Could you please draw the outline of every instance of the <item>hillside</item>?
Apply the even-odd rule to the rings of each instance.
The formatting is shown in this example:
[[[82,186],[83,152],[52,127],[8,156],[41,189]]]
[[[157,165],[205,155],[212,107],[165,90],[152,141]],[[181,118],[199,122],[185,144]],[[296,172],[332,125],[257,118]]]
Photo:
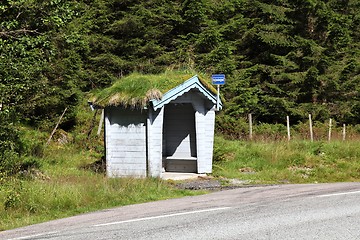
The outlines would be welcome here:
[[[3,0],[0,5],[0,186],[18,184],[19,173],[34,168],[55,171],[57,165],[73,161],[56,155],[68,151],[78,158],[90,156],[71,165],[70,170],[101,159],[102,151],[101,139],[93,130],[99,118],[87,108],[87,100],[95,93],[108,88],[117,81],[122,88],[121,81],[134,74],[153,76],[164,72],[179,71],[195,72],[208,77],[215,73],[226,73],[226,84],[221,90],[224,101],[223,111],[217,115],[217,132],[226,136],[239,139],[243,138],[247,127],[246,117],[249,113],[253,114],[255,122],[264,124],[265,128],[274,134],[283,133],[285,118],[289,116],[297,131],[303,134],[309,113],[316,124],[323,124],[330,118],[340,124],[352,125],[356,136],[359,132],[360,117],[360,4],[359,0],[278,0],[274,1],[262,0],[150,0],[146,1],[130,0],[55,0],[45,1],[23,0]],[[54,127],[66,108],[55,138],[66,142],[65,147],[53,142],[48,146],[44,145]],[[17,201],[17,192],[0,189],[1,195],[12,203]],[[26,211],[32,211],[31,203]]]

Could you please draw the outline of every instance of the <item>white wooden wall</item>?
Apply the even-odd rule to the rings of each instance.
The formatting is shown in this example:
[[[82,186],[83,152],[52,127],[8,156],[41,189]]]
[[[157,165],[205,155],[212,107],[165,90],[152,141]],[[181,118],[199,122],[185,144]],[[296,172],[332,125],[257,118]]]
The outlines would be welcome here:
[[[119,108],[107,108],[105,111],[105,129],[106,161],[107,175],[110,177],[146,177],[146,117],[145,112],[127,110]]]
[[[149,116],[147,121],[148,155],[148,175],[152,177],[161,177],[162,169],[162,152],[163,148],[162,144],[163,138],[163,129],[164,107],[154,112],[151,107],[149,110]]]
[[[197,165],[198,173],[211,173],[212,171],[213,146],[214,140],[215,111],[213,109],[209,110],[205,109],[203,104],[195,104],[196,111],[195,118],[196,125],[197,139]]]
[[[189,156],[196,157],[196,161],[191,161],[183,162],[185,169],[196,169],[196,172],[201,173],[211,173],[212,171],[213,146],[214,140],[215,113],[214,108],[215,106],[209,101],[204,99],[200,93],[196,90],[187,93],[173,101],[170,103],[191,103],[195,111],[195,118],[196,119],[192,118],[195,124],[195,141],[196,146],[190,147],[196,151],[190,154],[186,150],[181,150],[184,157]],[[181,125],[185,121],[181,120],[174,121],[178,127],[177,128],[181,131]],[[182,114],[176,116],[174,112],[173,118],[183,118]],[[179,155],[176,151],[174,154],[174,159],[178,158]],[[169,146],[167,142],[166,148],[170,146],[170,148],[175,147],[170,144]],[[190,167],[194,162],[197,165],[194,167]],[[183,147],[182,146],[178,146],[179,150]],[[182,162],[176,161],[177,165]],[[167,153],[167,157],[168,156],[171,151]],[[189,147],[189,144],[184,145]],[[164,124],[168,124],[165,121]],[[165,119],[169,117],[166,116]]]
[[[163,157],[171,156],[174,170],[195,172],[202,173],[212,173],[212,167],[213,147],[215,116],[215,112],[210,101],[204,99],[199,92],[195,90],[182,95],[165,107],[170,107],[167,116],[164,107],[154,112],[151,108],[147,111],[129,110],[118,108],[106,108],[105,113],[105,137],[106,159],[107,175],[110,177],[143,177],[147,176],[156,177],[160,177],[162,172],[162,161]],[[175,103],[184,106],[182,109],[170,108]],[[165,133],[166,129],[171,131]]]

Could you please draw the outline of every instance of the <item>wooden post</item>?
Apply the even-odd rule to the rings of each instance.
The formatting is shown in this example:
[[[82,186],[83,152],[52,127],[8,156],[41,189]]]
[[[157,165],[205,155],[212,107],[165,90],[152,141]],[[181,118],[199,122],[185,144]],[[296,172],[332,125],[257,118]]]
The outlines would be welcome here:
[[[249,120],[249,139],[252,140],[253,139],[252,126],[252,116],[251,112],[248,116]]]
[[[328,138],[328,142],[332,141],[331,140],[331,136],[332,124],[332,120],[330,117],[329,121],[329,125]]]
[[[99,136],[101,132],[103,124],[104,116],[104,109],[102,109],[102,111],[99,124],[97,134]]]
[[[310,135],[310,139],[312,143],[313,141],[313,134],[312,121],[311,114],[309,114],[309,121]]]
[[[343,124],[343,132],[342,133],[343,137],[343,141],[345,141],[346,137],[346,124]]]
[[[290,125],[289,116],[287,116],[287,137],[289,142],[291,138],[290,131]]]
[[[93,129],[95,125],[96,116],[98,111],[97,109],[96,109],[92,119],[90,127],[87,134],[87,139],[90,139],[91,134]]]
[[[58,127],[58,126],[60,123],[64,115],[67,110],[67,109],[66,107],[59,119],[49,138],[46,143],[47,146],[50,142],[53,135]]]

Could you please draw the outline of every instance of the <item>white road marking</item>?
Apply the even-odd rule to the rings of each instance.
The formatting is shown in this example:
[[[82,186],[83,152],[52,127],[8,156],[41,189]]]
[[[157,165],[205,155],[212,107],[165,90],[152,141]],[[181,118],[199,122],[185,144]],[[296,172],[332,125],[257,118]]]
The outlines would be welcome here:
[[[27,239],[31,239],[35,237],[39,237],[41,236],[53,234],[57,233],[59,233],[55,231],[53,232],[48,232],[39,234],[24,236],[15,238],[7,239],[9,240],[18,240]]]
[[[316,196],[317,197],[327,197],[336,196],[345,195],[356,194],[360,194],[360,191],[355,191],[351,192],[346,192],[340,193],[328,194]]]
[[[94,227],[98,227],[103,226],[113,225],[127,223],[142,221],[155,219],[171,217],[176,216],[186,215],[200,213],[206,212],[217,211],[223,210],[230,209],[230,207],[223,207],[221,208],[217,208],[200,210],[188,212],[174,213],[175,214],[162,215],[158,216],[141,218],[128,220],[121,221],[117,222],[113,222],[101,224],[94,225]]]

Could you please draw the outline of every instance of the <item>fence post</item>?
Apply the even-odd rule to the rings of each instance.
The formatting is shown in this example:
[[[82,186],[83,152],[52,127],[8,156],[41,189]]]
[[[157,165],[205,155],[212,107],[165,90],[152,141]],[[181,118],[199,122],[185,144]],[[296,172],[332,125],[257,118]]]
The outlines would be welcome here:
[[[253,139],[252,126],[252,115],[251,112],[248,116],[249,120],[249,137],[251,141]]]
[[[332,141],[331,140],[331,136],[332,124],[332,120],[330,117],[329,121],[329,125],[328,138],[328,142]]]
[[[309,121],[310,135],[311,142],[313,142],[313,132],[312,123],[311,114],[309,114]]]
[[[343,135],[342,133],[343,137],[343,141],[345,141],[346,137],[346,124],[343,124]]]
[[[287,116],[287,134],[288,140],[289,142],[291,138],[290,131],[290,125],[289,116]]]

